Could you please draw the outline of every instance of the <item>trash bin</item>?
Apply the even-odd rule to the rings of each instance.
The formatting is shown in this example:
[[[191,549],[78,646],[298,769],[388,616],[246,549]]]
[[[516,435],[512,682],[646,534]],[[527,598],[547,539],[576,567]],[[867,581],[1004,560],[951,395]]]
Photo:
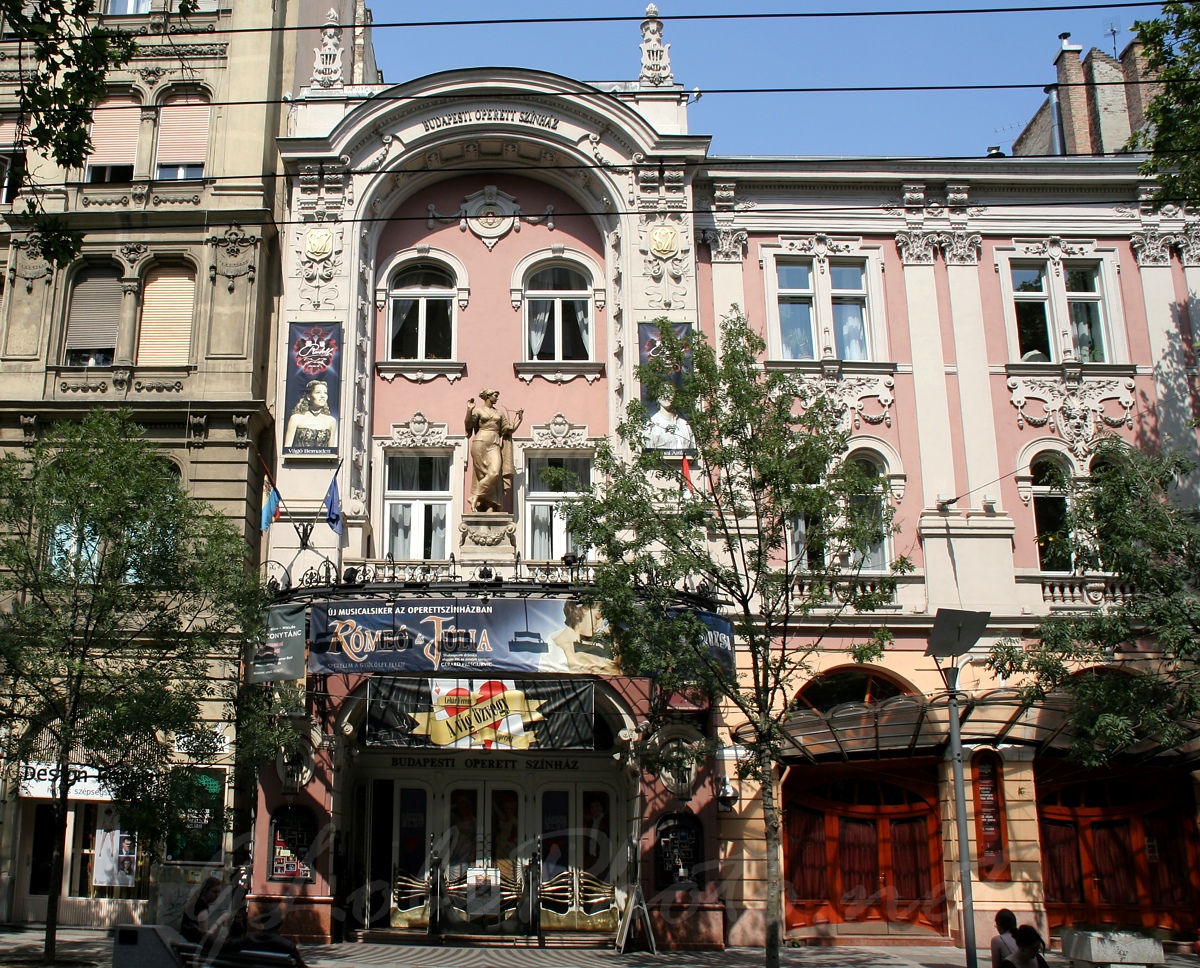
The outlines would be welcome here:
[[[183,940],[176,930],[163,925],[119,925],[115,928],[112,964],[114,968],[178,968],[179,962],[171,946],[172,942]]]

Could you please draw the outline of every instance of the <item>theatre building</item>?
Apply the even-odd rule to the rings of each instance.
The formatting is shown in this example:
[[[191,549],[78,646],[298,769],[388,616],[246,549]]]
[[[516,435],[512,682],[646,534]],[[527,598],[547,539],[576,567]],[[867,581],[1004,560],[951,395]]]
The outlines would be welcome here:
[[[660,318],[711,336],[734,304],[766,338],[766,366],[790,368],[834,399],[853,432],[849,456],[871,467],[896,510],[898,533],[864,562],[865,580],[903,553],[917,566],[878,613],[842,616],[811,677],[794,682],[783,718],[796,750],[778,776],[784,807],[785,912],[788,936],[822,942],[862,938],[961,943],[963,922],[944,681],[926,650],[939,607],[990,613],[978,646],[960,661],[970,863],[979,936],[1004,906],[1054,932],[1068,924],[1113,923],[1184,937],[1198,928],[1193,753],[1145,746],[1101,772],[1069,762],[1060,706],[1027,708],[984,667],[990,645],[1029,634],[1049,612],[1100,610],[1130,592],[1107,577],[1078,574],[1049,541],[1065,509],[1048,470],[1085,476],[1097,434],[1137,441],[1168,433],[1194,448],[1190,302],[1200,285],[1200,224],[1180,210],[1151,210],[1135,158],[1028,156],[948,160],[773,158],[711,155],[708,136],[689,132],[685,86],[675,79],[655,8],[613,63],[630,81],[591,83],[528,69],[463,69],[390,84],[359,84],[342,72],[339,25],[329,23],[310,84],[298,90],[279,149],[288,182],[281,311],[273,340],[276,443],[267,457],[284,503],[266,535],[265,574],[278,588],[275,642],[250,665],[259,682],[301,678],[307,691],[309,742],[260,779],[251,901],[285,908],[285,931],[302,938],[525,938],[610,944],[634,916],[641,891],[660,945],[761,945],[767,869],[758,791],[737,776],[739,717],[663,699],[652,681],[625,677],[597,641],[603,615],[580,605],[594,565],[566,536],[546,471],[562,466],[590,487],[592,454],[640,392],[633,368],[655,349]],[[696,768],[644,772],[637,750],[706,741],[715,752]],[[660,407],[646,438],[670,462],[687,450],[687,426]],[[885,623],[896,637],[880,662],[855,666],[844,648]],[[704,618],[743,662],[719,609]]]

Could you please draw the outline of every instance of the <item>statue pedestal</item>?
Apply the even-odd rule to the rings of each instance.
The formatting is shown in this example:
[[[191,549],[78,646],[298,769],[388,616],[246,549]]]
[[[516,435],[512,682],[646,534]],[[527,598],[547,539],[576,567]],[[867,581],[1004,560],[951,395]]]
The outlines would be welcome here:
[[[460,525],[460,537],[459,560],[465,562],[515,562],[516,551],[515,538],[516,528],[512,514],[495,512],[474,512],[463,514]]]

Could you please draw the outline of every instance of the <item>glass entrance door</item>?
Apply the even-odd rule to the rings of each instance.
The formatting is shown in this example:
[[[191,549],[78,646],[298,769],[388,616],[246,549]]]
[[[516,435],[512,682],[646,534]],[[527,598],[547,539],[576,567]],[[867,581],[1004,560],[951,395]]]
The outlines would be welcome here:
[[[585,783],[556,785],[541,790],[538,814],[541,852],[540,921],[544,931],[615,931],[619,921],[611,869],[615,855],[613,798],[610,792]]]

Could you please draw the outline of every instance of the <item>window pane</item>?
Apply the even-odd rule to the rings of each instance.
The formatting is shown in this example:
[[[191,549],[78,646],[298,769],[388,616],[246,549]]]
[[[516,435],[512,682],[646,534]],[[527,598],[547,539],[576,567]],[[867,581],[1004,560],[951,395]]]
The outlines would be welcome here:
[[[806,360],[815,358],[812,326],[812,306],[810,300],[781,299],[779,304],[781,349],[783,358],[793,360]]]
[[[444,492],[449,490],[450,456],[412,454],[398,454],[387,456],[387,491],[409,491]]]
[[[864,360],[868,358],[865,327],[865,306],[862,300],[852,300],[842,299],[833,301],[836,353],[839,359],[848,360]]]
[[[531,521],[531,538],[530,559],[545,561],[554,559],[553,538],[553,504],[535,504],[529,506]]]
[[[446,504],[426,504],[424,508],[424,524],[423,557],[428,560],[439,560],[445,558],[445,542]]]
[[[390,359],[418,359],[419,311],[419,301],[414,299],[398,299],[393,302],[392,325],[392,336],[390,352]]]
[[[1098,292],[1098,273],[1094,267],[1070,267],[1066,268],[1066,288],[1068,292],[1085,292],[1094,293]]]
[[[1043,267],[1025,267],[1013,266],[1012,271],[1012,284],[1015,292],[1045,292]]]
[[[433,299],[426,299],[426,359],[435,360],[447,360],[451,358],[451,329],[452,309],[451,300]]]
[[[527,288],[531,290],[548,291],[580,291],[588,289],[590,285],[587,278],[579,272],[564,266],[553,266],[541,269],[530,277]]]
[[[830,268],[832,289],[837,290],[845,290],[862,291],[864,287],[864,271],[862,265],[848,264],[832,264]]]
[[[1067,505],[1065,497],[1046,495],[1034,496],[1034,507],[1040,568],[1045,571],[1070,571],[1072,566],[1070,553],[1066,539],[1066,525]]]
[[[590,487],[590,478],[591,460],[586,457],[532,457],[527,461],[528,479],[527,489],[531,492],[543,492],[561,490],[553,488],[543,480],[542,473],[546,467],[562,468],[574,474],[580,484],[571,486],[566,490],[586,489]]]
[[[440,266],[424,264],[419,264],[407,268],[397,276],[393,285],[393,289],[434,288],[454,288],[455,284],[454,277],[446,270]]]
[[[1047,362],[1051,360],[1050,343],[1045,304],[1041,302],[1017,302],[1015,306],[1017,318],[1019,349],[1023,361],[1032,361]]]
[[[393,503],[388,506],[388,548],[391,555],[398,560],[406,560],[411,558],[409,551],[411,544],[411,528],[412,504]]]
[[[563,347],[562,360],[585,360],[589,358],[587,339],[587,302],[582,300],[564,300],[559,304],[562,317],[562,339]]]
[[[547,300],[530,300],[528,304],[528,358],[536,360],[555,360],[555,337],[554,302]]]
[[[1088,362],[1103,362],[1105,357],[1100,319],[1100,305],[1093,301],[1068,301],[1073,336],[1080,361]]]
[[[778,263],[777,268],[777,276],[779,289],[811,290],[811,266],[807,263]]]

